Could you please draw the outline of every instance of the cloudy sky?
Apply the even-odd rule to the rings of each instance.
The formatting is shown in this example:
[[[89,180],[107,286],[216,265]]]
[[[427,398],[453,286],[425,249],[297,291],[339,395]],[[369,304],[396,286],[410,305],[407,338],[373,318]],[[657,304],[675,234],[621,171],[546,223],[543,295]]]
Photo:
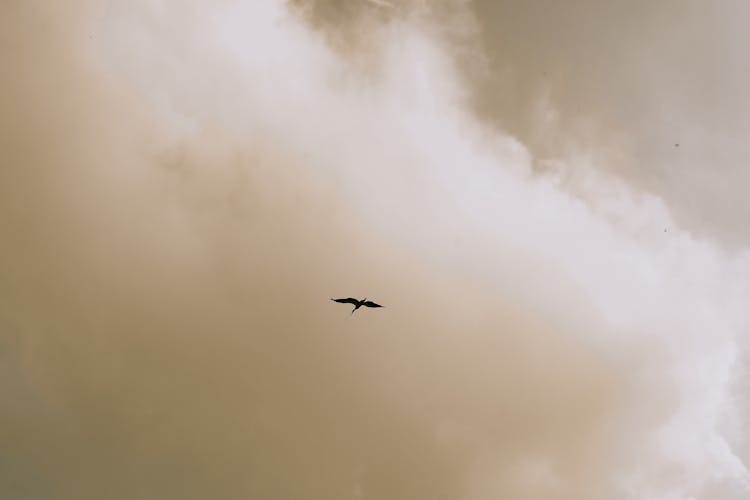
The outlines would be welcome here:
[[[16,499],[310,499],[743,500],[750,494],[749,384],[750,278],[749,180],[750,70],[747,29],[750,7],[742,1],[363,0],[77,1],[0,1],[0,418],[0,497]],[[348,295],[372,298],[387,307],[348,316],[350,309],[327,299]]]

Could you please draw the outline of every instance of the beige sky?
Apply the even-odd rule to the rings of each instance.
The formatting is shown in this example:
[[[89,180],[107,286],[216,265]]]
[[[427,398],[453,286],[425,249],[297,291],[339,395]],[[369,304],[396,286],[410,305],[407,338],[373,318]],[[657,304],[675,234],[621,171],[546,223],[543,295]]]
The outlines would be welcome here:
[[[18,499],[468,499],[738,499],[748,496],[747,402],[743,385],[749,272],[743,214],[744,146],[742,4],[722,1],[710,10],[696,2],[563,3],[426,1],[284,3],[277,0],[193,2],[7,2],[0,4],[0,147],[0,235],[0,497]],[[348,316],[350,310],[327,299],[339,295],[372,298],[387,307]]]
[[[578,135],[579,146],[591,148],[592,141],[605,150],[599,162],[640,186],[665,198],[682,225],[703,237],[717,238],[734,249],[747,246],[750,237],[744,221],[750,209],[743,187],[747,185],[750,154],[745,138],[750,130],[750,108],[747,91],[750,74],[747,53],[747,25],[750,20],[750,9],[745,2],[660,1],[600,2],[581,0],[573,2],[476,2],[482,25],[482,42],[489,56],[491,71],[480,95],[480,107],[492,118],[547,155],[553,155],[566,148],[572,132]],[[546,131],[532,110],[541,95],[554,106],[560,120]],[[613,166],[608,148],[623,148],[623,157]]]

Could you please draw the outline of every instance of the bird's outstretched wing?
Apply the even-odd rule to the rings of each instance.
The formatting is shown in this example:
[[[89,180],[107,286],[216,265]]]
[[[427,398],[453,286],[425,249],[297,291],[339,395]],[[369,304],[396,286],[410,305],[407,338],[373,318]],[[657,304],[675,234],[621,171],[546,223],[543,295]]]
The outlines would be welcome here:
[[[331,298],[332,301],[340,303],[347,303],[355,305],[359,304],[359,300],[352,298],[341,298],[337,299]]]
[[[361,304],[367,307],[376,308],[385,307],[371,301],[366,301]]]

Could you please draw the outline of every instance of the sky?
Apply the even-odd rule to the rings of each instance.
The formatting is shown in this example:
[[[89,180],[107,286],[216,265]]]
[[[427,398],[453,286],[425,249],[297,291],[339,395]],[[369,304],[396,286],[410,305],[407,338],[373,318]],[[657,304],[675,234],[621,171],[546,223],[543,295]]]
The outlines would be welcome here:
[[[0,497],[18,499],[373,499],[742,500],[750,494],[750,404],[747,384],[750,281],[747,182],[750,70],[745,33],[750,10],[742,1],[537,2],[473,0],[276,0],[51,2],[10,0],[0,3],[0,236]],[[386,308],[351,311],[329,297],[368,297]]]

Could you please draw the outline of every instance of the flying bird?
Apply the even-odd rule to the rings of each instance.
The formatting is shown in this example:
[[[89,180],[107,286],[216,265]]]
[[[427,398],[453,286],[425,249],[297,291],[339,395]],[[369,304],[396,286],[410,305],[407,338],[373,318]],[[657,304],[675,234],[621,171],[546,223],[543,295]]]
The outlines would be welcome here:
[[[363,306],[373,308],[379,308],[383,306],[371,301],[368,301],[367,298],[360,300],[351,297],[349,298],[341,298],[337,299],[331,298],[332,301],[340,303],[346,303],[354,305],[354,309],[352,310],[351,315],[358,309]]]

